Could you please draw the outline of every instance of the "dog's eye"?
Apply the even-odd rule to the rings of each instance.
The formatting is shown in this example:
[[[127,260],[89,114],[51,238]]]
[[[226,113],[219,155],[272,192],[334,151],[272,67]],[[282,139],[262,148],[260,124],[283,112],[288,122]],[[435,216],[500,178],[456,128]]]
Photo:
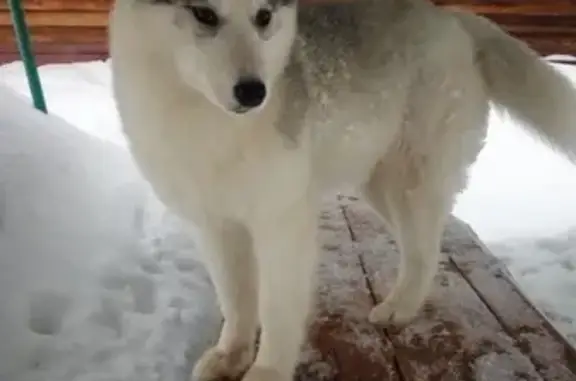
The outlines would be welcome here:
[[[214,28],[219,26],[220,20],[218,16],[215,11],[210,8],[206,7],[198,7],[194,6],[190,8],[192,13],[197,20],[199,22],[209,27]]]
[[[267,27],[270,23],[272,18],[272,13],[270,10],[266,9],[260,9],[257,13],[254,19],[254,22],[257,27],[262,29]]]

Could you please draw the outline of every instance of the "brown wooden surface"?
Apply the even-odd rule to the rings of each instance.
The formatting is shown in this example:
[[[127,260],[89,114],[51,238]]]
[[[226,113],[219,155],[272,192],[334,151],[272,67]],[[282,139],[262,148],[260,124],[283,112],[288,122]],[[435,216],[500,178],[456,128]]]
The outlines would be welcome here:
[[[303,381],[313,380],[396,381],[572,381],[576,380],[576,354],[517,288],[500,262],[490,255],[470,229],[456,219],[448,228],[444,240],[441,267],[428,302],[414,322],[403,328],[377,328],[367,323],[367,315],[374,304],[381,300],[394,282],[398,258],[393,239],[386,232],[374,213],[362,203],[343,198],[327,205],[321,219],[321,233],[324,251],[319,272],[320,278],[316,316],[310,330],[309,341],[303,353],[297,379]]]
[[[107,41],[107,32],[108,12],[113,0],[22,0],[33,39],[35,53],[40,64],[46,63],[84,61],[107,58],[108,54]],[[0,62],[8,62],[18,58],[7,2],[0,0]]]
[[[67,62],[107,58],[107,33],[108,11],[113,0],[22,0],[28,15],[27,19],[31,29],[39,62]],[[542,54],[569,54],[576,55],[576,0],[433,0],[438,4],[448,6],[463,6],[493,19],[514,35],[526,41]],[[6,1],[0,1],[0,62],[7,62],[17,57],[8,8]],[[88,53],[84,52],[88,46],[92,50]]]

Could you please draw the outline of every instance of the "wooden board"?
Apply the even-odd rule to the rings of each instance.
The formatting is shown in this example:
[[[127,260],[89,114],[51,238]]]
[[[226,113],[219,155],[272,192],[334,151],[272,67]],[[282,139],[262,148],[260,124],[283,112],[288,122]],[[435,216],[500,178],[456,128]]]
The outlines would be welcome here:
[[[96,58],[106,58],[108,54],[107,35],[108,12],[114,0],[22,0],[27,13],[27,19],[34,39],[37,58],[40,63],[81,61]],[[576,55],[576,1],[569,0],[432,0],[438,4],[444,6],[455,6],[464,7],[493,19],[514,35],[526,41],[535,49],[544,55],[555,54],[569,54]],[[0,0],[0,63],[10,61],[17,57],[7,2]],[[99,49],[88,54],[84,53],[84,45]]]
[[[383,298],[394,282],[399,257],[393,239],[386,232],[374,213],[363,203],[346,197],[337,202],[328,203],[320,221],[323,248],[316,318],[310,329],[309,341],[303,353],[297,379],[303,380],[494,381],[572,381],[576,380],[576,353],[518,289],[500,262],[490,255],[472,231],[457,219],[448,227],[444,241],[440,270],[428,302],[414,322],[403,329],[374,327],[365,320],[371,308]]]
[[[391,341],[380,335],[377,329],[366,320],[366,313],[371,307],[373,303],[359,260],[359,254],[350,238],[349,229],[339,204],[332,202],[322,214],[320,224],[324,255],[320,264],[319,273],[320,277],[316,316],[310,330],[309,343],[303,354],[303,363],[300,370],[300,380],[308,379],[313,380],[325,379],[342,381],[351,380],[382,381],[382,380],[401,381],[395,365],[395,356]]]

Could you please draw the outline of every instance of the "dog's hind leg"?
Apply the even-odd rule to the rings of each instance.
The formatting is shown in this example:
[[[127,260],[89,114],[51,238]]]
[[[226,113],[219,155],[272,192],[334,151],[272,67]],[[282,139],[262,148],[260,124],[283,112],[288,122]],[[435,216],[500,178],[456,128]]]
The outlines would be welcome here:
[[[453,184],[447,184],[441,173],[428,158],[415,158],[404,152],[395,152],[377,165],[365,189],[365,196],[373,207],[387,223],[388,228],[395,238],[401,255],[398,277],[394,286],[384,301],[371,310],[369,320],[374,323],[404,324],[410,321],[418,312],[429,293],[438,267],[441,239],[445,223],[450,212],[456,190]]]
[[[254,357],[256,336],[258,327],[257,308],[256,272],[251,238],[247,229],[240,224],[228,221],[221,221],[209,224],[206,229],[200,228],[202,238],[205,261],[217,294],[224,321],[219,340],[216,346],[206,351],[197,363],[193,372],[193,379],[200,381],[208,381],[224,379],[235,379],[245,372],[252,362]]]
[[[394,236],[401,255],[400,265],[396,282],[384,301],[371,311],[369,318],[373,323],[407,323],[416,315],[431,290],[439,264],[442,234],[458,193],[465,188],[468,168],[476,159],[485,139],[489,104],[475,68],[465,61],[460,70],[446,73],[444,68],[428,67],[423,74],[431,74],[410,101],[410,110],[395,142],[374,169],[371,177],[365,187],[366,198],[388,223],[390,231]],[[448,58],[447,64],[453,64],[452,58]],[[438,100],[430,101],[434,96]]]
[[[313,300],[317,259],[317,208],[308,199],[307,195],[303,199],[281,207],[254,227],[254,238],[259,274],[259,310],[261,326],[260,348],[253,366],[246,375],[243,381],[291,381],[295,367],[298,361],[302,343],[306,335],[308,319]]]

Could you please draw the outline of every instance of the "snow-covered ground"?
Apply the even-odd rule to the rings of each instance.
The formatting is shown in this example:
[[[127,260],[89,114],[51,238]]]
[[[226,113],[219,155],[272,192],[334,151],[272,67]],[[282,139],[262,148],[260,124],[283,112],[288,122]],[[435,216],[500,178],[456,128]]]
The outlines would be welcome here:
[[[0,381],[183,381],[190,365],[217,335],[221,319],[207,274],[199,261],[194,242],[176,219],[164,212],[136,171],[129,155],[124,148],[86,134],[56,116],[46,116],[32,109],[29,101],[0,85]],[[93,117],[98,117],[107,99],[77,97],[73,88],[67,95],[68,111],[85,112],[70,99],[79,99],[94,103]]]
[[[24,71],[20,63],[0,66],[0,307],[0,381],[80,381],[181,380],[186,367],[185,348],[191,348],[187,354],[192,360],[216,335],[220,317],[214,304],[214,295],[192,240],[177,220],[165,214],[135,170],[126,150],[111,94],[108,62],[42,66],[41,74],[51,118],[32,110]],[[472,171],[470,185],[455,207],[455,214],[471,224],[497,256],[503,258],[522,287],[562,332],[576,344],[576,167],[533,140],[508,119],[493,113],[486,147]],[[557,65],[565,73],[576,81],[576,67]]]
[[[562,333],[576,346],[576,166],[524,132],[519,125],[508,118],[495,112],[491,116],[487,145],[472,168],[470,183],[467,189],[461,196],[454,210],[454,214],[471,224],[493,253],[504,261],[521,287]],[[557,68],[576,84],[576,65],[566,65],[554,64]],[[563,60],[567,61],[569,57],[557,56]],[[576,121],[571,122],[576,130]]]

